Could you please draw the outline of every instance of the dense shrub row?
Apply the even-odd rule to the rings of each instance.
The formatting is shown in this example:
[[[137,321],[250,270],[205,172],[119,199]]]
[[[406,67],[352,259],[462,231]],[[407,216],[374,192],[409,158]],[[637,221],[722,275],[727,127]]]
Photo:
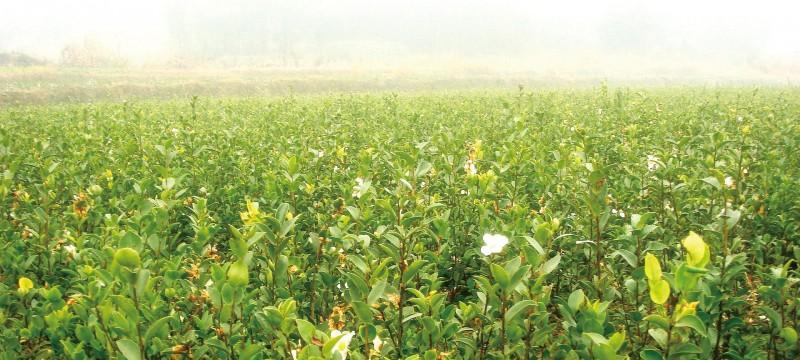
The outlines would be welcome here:
[[[707,359],[798,358],[798,301],[797,268],[800,215],[800,94],[794,89],[687,89],[636,91],[600,88],[589,91],[521,92],[509,94],[335,96],[265,100],[193,100],[185,102],[16,107],[0,113],[0,358],[170,358],[424,359],[579,358]]]

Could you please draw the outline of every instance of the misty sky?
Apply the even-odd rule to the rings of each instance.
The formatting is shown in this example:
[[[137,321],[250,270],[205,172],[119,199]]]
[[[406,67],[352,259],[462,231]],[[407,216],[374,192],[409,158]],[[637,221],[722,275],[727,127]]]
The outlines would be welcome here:
[[[617,60],[702,62],[707,61],[728,65],[766,64],[779,63],[794,69],[800,62],[800,2],[784,0],[740,1],[647,1],[625,0],[587,1],[312,1],[160,1],[156,0],[106,1],[5,0],[0,3],[0,51],[20,51],[57,61],[64,46],[90,40],[138,63],[171,57],[187,57],[210,60],[227,57],[272,57],[282,62],[327,63],[398,61],[408,58],[496,59],[500,65],[535,60],[579,66],[587,61],[610,62]]]

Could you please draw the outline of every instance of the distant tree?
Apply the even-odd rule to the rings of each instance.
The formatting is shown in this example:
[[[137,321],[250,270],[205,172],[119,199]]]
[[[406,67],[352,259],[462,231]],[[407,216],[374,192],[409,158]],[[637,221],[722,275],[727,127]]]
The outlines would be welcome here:
[[[18,52],[0,52],[0,66],[35,66],[44,65],[47,63],[45,61],[38,59],[26,54]]]

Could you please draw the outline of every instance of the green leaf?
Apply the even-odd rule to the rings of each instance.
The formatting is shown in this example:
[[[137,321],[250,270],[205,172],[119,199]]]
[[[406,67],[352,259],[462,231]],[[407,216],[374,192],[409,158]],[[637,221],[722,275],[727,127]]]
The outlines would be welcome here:
[[[432,166],[433,165],[429,162],[424,160],[421,160],[418,164],[416,169],[415,172],[415,177],[419,178],[425,175],[431,170]]]
[[[534,233],[534,238],[528,238],[528,242],[538,250],[536,251],[540,251],[540,254],[544,254],[544,250],[541,247],[540,243],[548,243],[552,237],[553,233],[546,224],[540,224],[536,229]]]
[[[693,329],[699,334],[704,337],[708,336],[705,324],[696,315],[688,314],[690,315],[685,315],[679,319],[675,325],[677,327],[688,327]]]
[[[608,344],[595,344],[592,348],[592,354],[594,359],[601,360],[616,360],[621,358],[616,355],[616,351]]]
[[[430,349],[425,352],[422,359],[425,360],[436,360],[438,357],[438,353],[436,350]],[[405,359],[408,360],[410,359]]]
[[[585,300],[585,295],[582,289],[574,290],[570,295],[568,299],[568,306],[573,312],[577,312]]]
[[[437,329],[436,322],[429,316],[425,316],[420,319],[420,321],[423,325],[424,328],[428,334],[433,334],[435,333]]]
[[[645,349],[640,352],[640,357],[645,360],[663,360],[663,357],[660,352],[654,349]]]
[[[769,318],[771,326],[774,331],[783,327],[783,323],[780,314],[772,308],[764,306],[757,308],[761,311]]]
[[[148,344],[153,337],[165,337],[168,333],[168,321],[173,317],[169,316],[165,316],[157,320],[150,325],[147,330],[144,337],[144,342]]]
[[[523,278],[526,278],[529,273],[531,267],[530,265],[526,265],[518,268],[516,272],[511,276],[510,283],[510,287],[514,288],[518,287],[517,286]]]
[[[690,291],[695,288],[699,279],[699,275],[694,273],[689,270],[689,266],[685,264],[681,264],[676,270],[674,275],[675,285],[677,290],[684,293]]]
[[[286,236],[295,226],[296,221],[301,217],[301,213],[292,218],[283,222],[281,225],[279,235],[282,238]]]
[[[665,303],[669,297],[670,293],[670,289],[669,284],[666,280],[662,279],[655,281],[649,281],[649,292],[651,300],[655,303],[660,305]]]
[[[550,259],[542,265],[541,272],[544,274],[548,274],[555,270],[559,264],[561,260],[561,255],[559,254]]]
[[[147,269],[140,269],[137,275],[137,280],[135,285],[138,296],[143,296],[146,291],[147,284],[150,278],[150,271]]]
[[[505,316],[507,321],[511,321],[519,317],[521,312],[525,311],[527,309],[536,305],[536,302],[532,300],[526,299],[516,303],[508,309]]]
[[[631,251],[623,249],[620,249],[612,253],[612,257],[615,256],[620,256],[632,267],[637,267],[636,260],[636,256]]]
[[[660,315],[655,314],[651,314],[643,318],[643,320],[650,322],[658,327],[666,330],[669,326],[669,324],[668,320],[664,317]]]
[[[123,355],[127,360],[142,360],[141,355],[139,347],[137,343],[130,339],[125,338],[117,341],[116,343]]]
[[[615,353],[620,350],[625,341],[625,336],[624,332],[615,332],[609,339],[609,344]]]
[[[353,272],[351,273],[345,273],[347,280],[347,285],[349,286],[349,290],[354,297],[354,298],[359,299],[365,297],[369,288],[368,284],[364,280],[361,275]]]
[[[698,354],[702,354],[703,352],[701,348],[696,345],[688,342],[684,342],[679,344],[673,345],[670,350],[670,358],[679,357],[679,355]]]
[[[376,303],[383,295],[385,291],[387,285],[386,281],[382,280],[374,284],[367,297],[367,305],[372,305]]]
[[[243,259],[247,252],[248,248],[247,243],[243,238],[242,234],[233,226],[229,225],[229,229],[234,236],[230,238],[229,245],[231,250],[235,256],[239,259]]]
[[[529,236],[525,236],[526,241],[537,251],[539,255],[543,255],[545,252],[540,243],[540,242],[533,238]]]
[[[666,346],[667,342],[668,334],[665,330],[661,329],[649,329],[648,332],[651,336],[662,348]]]
[[[245,348],[238,352],[238,359],[243,360],[249,360],[254,358],[262,352],[263,348],[263,344],[248,344]]]
[[[512,289],[509,289],[510,283],[510,279],[509,275],[503,267],[493,263],[491,263],[490,266],[491,272],[494,280],[499,284],[501,288],[507,291]]]
[[[414,278],[421,268],[424,263],[423,259],[418,259],[409,265],[403,275],[403,279],[402,280],[403,282],[407,282],[413,278]]]
[[[704,182],[710,185],[715,188],[715,189],[720,190],[721,188],[719,180],[715,177],[710,176],[702,179],[700,179]]]
[[[592,332],[584,332],[583,335],[591,339],[595,344],[602,345],[608,344],[609,341],[605,337],[600,334]]]
[[[322,353],[326,355],[332,354],[331,353],[335,345],[338,341],[338,340],[344,336],[345,336],[345,333],[343,333],[337,336],[333,337],[332,337],[327,341],[324,343]]]
[[[371,323],[373,319],[373,314],[370,306],[363,302],[359,301],[353,301],[351,304],[356,314],[361,321],[367,323]]]
[[[316,330],[315,326],[307,320],[301,319],[295,319],[299,334],[303,340],[307,345],[312,343],[313,336]]]

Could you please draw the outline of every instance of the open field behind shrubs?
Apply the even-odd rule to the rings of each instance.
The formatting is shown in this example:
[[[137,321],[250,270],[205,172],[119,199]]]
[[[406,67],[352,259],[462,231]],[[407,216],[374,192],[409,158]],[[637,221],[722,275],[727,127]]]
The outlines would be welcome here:
[[[622,359],[793,359],[798,357],[798,257],[800,253],[800,94],[796,88],[631,90],[600,87],[594,89],[438,95],[360,95],[290,96],[261,100],[199,98],[151,102],[17,106],[0,110],[0,358],[75,358],[164,359],[168,358],[303,359]]]

